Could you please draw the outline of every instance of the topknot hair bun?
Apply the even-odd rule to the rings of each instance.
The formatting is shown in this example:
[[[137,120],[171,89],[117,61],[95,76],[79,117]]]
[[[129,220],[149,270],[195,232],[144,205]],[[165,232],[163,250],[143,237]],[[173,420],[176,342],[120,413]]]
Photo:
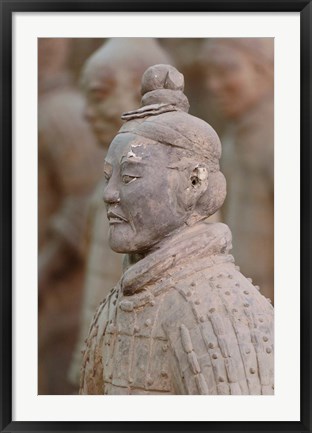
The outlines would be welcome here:
[[[141,89],[142,99],[142,103],[139,109],[123,113],[122,119],[127,120],[146,117],[174,111],[181,111],[188,112],[189,108],[189,103],[187,98],[183,92],[184,88],[184,76],[177,69],[170,65],[162,64],[158,64],[148,68],[143,75]]]
[[[170,65],[158,64],[148,68],[143,75],[142,79],[142,83],[141,94],[144,95],[145,93],[159,89],[167,89],[181,91],[183,92],[184,88],[184,77],[177,69]]]

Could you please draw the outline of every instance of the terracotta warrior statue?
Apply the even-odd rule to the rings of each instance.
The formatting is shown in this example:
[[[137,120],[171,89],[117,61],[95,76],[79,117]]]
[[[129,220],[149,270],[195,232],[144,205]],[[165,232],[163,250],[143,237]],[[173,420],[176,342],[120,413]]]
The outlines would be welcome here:
[[[81,299],[85,254],[85,241],[86,209],[90,193],[100,177],[99,173],[101,169],[100,153],[88,124],[83,117],[84,99],[73,83],[67,63],[71,47],[70,40],[62,38],[39,38],[38,43],[38,82],[39,86],[38,111],[38,207],[39,232],[38,236],[39,258],[38,263],[39,299],[39,394],[70,394],[72,389],[66,380],[70,357],[74,347],[79,321],[79,308]]]
[[[242,271],[251,277],[260,285],[262,293],[273,300],[274,278],[274,112],[273,89],[274,67],[274,43],[272,38],[221,38],[207,41],[203,48],[202,57],[208,89],[216,107],[226,120],[228,125],[222,138],[223,154],[221,165],[228,183],[228,194],[222,212],[223,220],[231,227],[233,234],[233,249],[236,260],[240,263]]]
[[[156,63],[167,63],[170,59],[154,38],[112,38],[101,46],[87,61],[82,73],[81,81],[86,97],[85,115],[93,130],[102,149],[101,161],[103,161],[109,145],[122,123],[120,113],[138,105],[140,101],[140,83],[142,75],[146,68]],[[85,280],[80,332],[69,374],[70,379],[79,389],[80,371],[82,356],[81,352],[84,346],[84,341],[88,333],[90,322],[96,308],[116,283],[121,273],[123,256],[115,253],[110,249],[107,236],[109,225],[103,200],[103,193],[105,178],[96,187],[88,209],[88,261]]]
[[[189,103],[183,92],[184,76],[171,66],[160,64],[148,68],[142,78],[142,108],[124,113],[122,118],[126,121],[110,145],[104,164],[105,189],[103,194],[109,221],[109,242],[113,251],[127,254],[122,277],[98,308],[92,320],[82,363],[81,394],[272,394],[274,389],[273,372],[273,307],[251,282],[241,274],[231,254],[231,232],[224,223],[208,223],[206,219],[220,208],[226,196],[226,181],[219,167],[221,144],[216,133],[209,124],[188,114]]]

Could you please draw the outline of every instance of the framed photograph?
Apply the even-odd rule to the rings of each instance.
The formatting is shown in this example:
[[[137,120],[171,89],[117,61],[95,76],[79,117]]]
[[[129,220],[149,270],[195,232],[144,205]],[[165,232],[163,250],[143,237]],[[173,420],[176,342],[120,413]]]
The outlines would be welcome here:
[[[311,230],[310,226],[311,58],[311,1],[273,1],[133,2],[62,2],[1,0],[2,69],[1,200],[1,432],[67,431],[294,431],[311,432],[311,376],[310,265]],[[95,372],[98,353],[89,349],[100,327],[101,308],[94,314],[101,300],[102,274],[107,266],[106,285],[113,288],[123,271],[122,284],[131,291],[131,259],[106,255],[96,250],[103,231],[124,221],[135,227],[136,237],[130,241],[145,248],[143,234],[153,239],[161,229],[174,226],[170,200],[149,214],[150,189],[143,185],[142,199],[128,200],[130,217],[141,207],[142,218],[155,221],[148,229],[116,210],[120,200],[108,189],[116,154],[112,153],[104,160],[108,147],[97,145],[111,142],[118,131],[135,136],[155,141],[155,130],[143,124],[146,116],[173,114],[165,129],[157,130],[158,142],[188,152],[169,168],[179,169],[185,155],[201,154],[212,164],[211,149],[205,150],[197,117],[215,128],[222,142],[222,157],[218,154],[211,173],[222,170],[227,180],[227,201],[206,214],[221,232],[222,254],[232,248],[223,221],[232,229],[235,268],[230,257],[224,269],[218,270],[208,283],[228,299],[232,294],[225,288],[233,278],[234,293],[240,287],[246,323],[251,335],[250,346],[240,339],[239,328],[235,328],[244,379],[234,379],[235,351],[221,329],[224,323],[210,317],[216,308],[207,309],[208,321],[218,339],[216,344],[204,339],[210,358],[196,354],[197,326],[171,321],[173,341],[180,341],[185,363],[178,358],[178,348],[165,366],[159,361],[170,345],[160,336],[148,346],[132,343],[132,365],[142,370],[144,356],[159,369],[159,382],[147,374],[140,386],[140,375],[127,370],[126,386],[123,382],[123,357],[117,355],[105,380],[106,389]],[[199,266],[202,255],[179,256],[188,250],[177,234],[172,269],[177,261],[184,280],[189,281],[188,267]],[[205,303],[197,295],[198,282],[192,282],[190,290],[178,293],[187,300],[193,297],[192,311],[202,331],[207,319],[199,314]],[[167,252],[156,261],[153,266],[134,271],[133,278],[141,279],[150,289],[156,278],[146,281],[146,274],[163,271]],[[142,317],[142,327],[137,318],[133,330],[141,342],[153,323],[162,320],[159,314]],[[107,333],[115,336],[122,355],[128,342],[109,314]],[[127,248],[124,231],[120,239],[112,229],[109,242],[114,252],[141,251]],[[248,292],[258,286],[267,305],[257,314]],[[90,215],[103,215],[103,193],[108,212],[107,228],[93,216],[93,228],[78,232],[79,227],[90,225]],[[204,183],[206,166],[198,163],[191,179],[194,190]],[[109,292],[122,311],[131,312],[134,304],[126,300],[118,304],[118,290]],[[135,141],[126,157],[140,160],[146,156],[135,150],[143,144]],[[142,78],[142,108],[137,97],[143,72],[155,63],[161,66]],[[87,286],[100,288],[100,297],[90,302]],[[168,386],[171,372],[182,380],[180,389]],[[142,176],[128,172],[121,179],[126,186]],[[254,355],[255,364],[249,364],[250,347],[258,353],[259,346],[267,358]],[[161,177],[163,189],[163,174],[152,167],[153,189]],[[266,327],[275,333],[275,344],[265,335]],[[200,231],[201,251],[210,248]],[[166,77],[158,99],[159,86],[157,75]],[[179,91],[178,102],[170,100],[173,91]],[[219,356],[226,358],[221,368],[216,363]],[[142,311],[145,301],[142,296],[138,309]],[[204,375],[210,366],[215,376]],[[106,351],[111,344],[109,338],[105,340]],[[223,185],[216,183],[219,196]],[[155,290],[162,290],[163,278]],[[188,382],[189,370],[195,378]],[[230,314],[238,314],[235,305]],[[194,224],[183,220],[185,227]]]

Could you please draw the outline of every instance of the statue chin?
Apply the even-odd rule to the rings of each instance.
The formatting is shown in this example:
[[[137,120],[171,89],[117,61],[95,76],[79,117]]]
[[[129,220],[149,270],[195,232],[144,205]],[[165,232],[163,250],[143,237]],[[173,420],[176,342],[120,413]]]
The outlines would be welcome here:
[[[153,246],[156,242],[146,245],[147,244],[139,245],[136,243],[134,243],[133,239],[126,239],[125,237],[119,236],[110,235],[109,240],[109,245],[112,250],[117,253],[122,254],[143,254],[148,252]]]
[[[130,252],[129,249],[129,244],[125,242],[124,242],[122,238],[115,235],[112,235],[110,232],[109,239],[109,245],[112,250],[117,253],[124,254],[126,254]]]

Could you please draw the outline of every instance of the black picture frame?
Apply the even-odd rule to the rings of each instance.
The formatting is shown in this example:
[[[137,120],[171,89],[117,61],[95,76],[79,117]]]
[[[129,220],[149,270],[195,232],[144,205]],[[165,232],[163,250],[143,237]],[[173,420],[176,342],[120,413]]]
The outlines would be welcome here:
[[[311,0],[212,0],[194,1],[186,0],[146,1],[142,0],[128,1],[111,0],[107,1],[45,1],[41,0],[21,1],[0,0],[1,12],[1,118],[0,122],[1,140],[0,154],[1,168],[1,258],[0,276],[1,280],[0,303],[1,313],[0,408],[1,432],[96,432],[100,431],[109,432],[152,431],[165,433],[173,430],[182,432],[195,431],[278,432],[298,431],[312,432],[311,413],[311,323],[310,315],[311,307],[311,192],[311,111],[311,35],[312,7]],[[301,98],[301,157],[300,161],[301,173],[301,233],[300,237],[301,245],[301,293],[300,297],[301,307],[301,397],[301,419],[297,422],[18,422],[12,421],[12,253],[12,76],[12,18],[14,12],[97,12],[129,12],[296,12],[300,12]]]

